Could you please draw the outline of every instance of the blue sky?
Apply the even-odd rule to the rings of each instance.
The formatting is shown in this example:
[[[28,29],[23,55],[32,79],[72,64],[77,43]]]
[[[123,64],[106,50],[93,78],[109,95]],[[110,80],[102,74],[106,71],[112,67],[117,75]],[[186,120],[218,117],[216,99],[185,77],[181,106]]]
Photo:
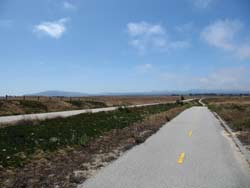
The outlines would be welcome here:
[[[0,0],[0,95],[10,94],[18,95],[47,90],[56,90],[77,91],[90,93],[111,92],[157,91],[168,90],[211,89],[239,89],[250,90],[250,0],[146,0],[128,0],[124,1],[118,0],[45,0],[41,1],[27,0]]]

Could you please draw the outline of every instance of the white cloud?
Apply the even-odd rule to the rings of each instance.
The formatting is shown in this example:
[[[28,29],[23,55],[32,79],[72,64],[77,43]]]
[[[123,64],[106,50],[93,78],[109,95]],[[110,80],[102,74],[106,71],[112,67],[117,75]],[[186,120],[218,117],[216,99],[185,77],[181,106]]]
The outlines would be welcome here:
[[[142,22],[137,22],[139,23],[132,22],[127,24],[127,31],[130,37],[130,39],[129,44],[133,46],[135,48],[141,53],[145,53],[147,51],[167,51],[171,49],[184,48],[188,47],[187,43],[189,42],[185,41],[171,41],[168,36],[166,30],[162,25],[158,24],[151,24],[144,21]]]
[[[144,64],[139,67],[142,68],[144,70],[148,70],[152,69],[153,65],[152,67],[152,64],[146,63],[148,64]]]
[[[241,58],[242,59],[250,59],[250,44],[248,44],[240,46],[237,50],[237,56]]]
[[[192,32],[195,30],[195,26],[194,22],[190,22],[180,25],[176,26],[175,29],[177,31],[181,33],[186,33],[184,34]]]
[[[34,30],[33,31],[39,34],[45,34],[53,38],[59,39],[63,34],[66,30],[66,26],[64,25],[70,20],[67,18],[63,18],[56,21],[48,22],[43,22],[39,24],[34,26]]]
[[[214,46],[217,47],[225,49],[233,49],[234,47],[233,42],[236,33],[240,31],[242,27],[242,23],[240,21],[236,20],[220,20],[208,26],[203,30],[201,34],[202,38],[206,40],[209,44]]]
[[[165,29],[160,25],[153,25],[146,22],[140,22],[138,23],[130,23],[127,25],[128,29],[128,33],[133,36],[148,35],[161,35],[165,34]]]
[[[213,0],[191,0],[194,5],[198,8],[206,8],[211,4]]]
[[[136,67],[137,70],[142,73],[146,73],[152,70],[153,69],[153,65],[149,63],[145,63],[147,64],[142,64]]]
[[[243,43],[242,40],[239,40],[240,36],[240,32],[244,29],[244,25],[241,21],[237,20],[231,20],[225,19],[227,20],[219,20],[205,27],[201,33],[201,38],[205,40],[209,45],[231,52],[237,56],[242,59],[246,59],[250,57],[250,43]]]
[[[73,4],[67,1],[64,1],[62,4],[63,8],[69,10],[76,10],[77,9],[76,5]]]
[[[152,64],[144,64],[144,67],[147,69],[151,69],[152,68]]]
[[[191,46],[190,42],[186,41],[173,41],[175,42],[171,42],[169,46],[173,49],[177,49],[188,48]]]
[[[234,90],[239,89],[241,90],[250,89],[250,81],[248,78],[250,71],[244,67],[231,67],[227,68],[221,69],[212,73],[206,77],[202,77],[198,79],[199,84],[201,88],[206,89],[230,89]]]
[[[195,75],[191,73],[183,73],[183,71],[174,73],[172,72],[167,72],[160,74],[159,74],[161,79],[165,81],[167,85],[172,85],[173,88],[183,90],[192,88],[196,89],[213,90],[249,90],[250,88],[250,81],[249,77],[250,73],[250,69],[246,67],[226,67],[217,70],[208,74],[208,75],[202,77],[200,76]]]

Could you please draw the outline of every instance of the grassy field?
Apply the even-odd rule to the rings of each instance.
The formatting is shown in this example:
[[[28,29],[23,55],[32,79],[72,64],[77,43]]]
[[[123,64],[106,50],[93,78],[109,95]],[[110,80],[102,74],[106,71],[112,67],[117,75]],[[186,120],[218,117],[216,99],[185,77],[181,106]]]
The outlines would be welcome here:
[[[241,141],[245,144],[249,146],[250,144],[250,97],[220,97],[216,98],[213,98],[207,99],[203,102],[206,102],[211,110],[217,112],[228,124],[236,134]]]
[[[22,114],[39,113],[60,111],[73,110],[84,109],[105,107],[114,106],[129,105],[142,104],[149,103],[172,102],[179,98],[175,96],[140,96],[136,97],[122,96],[85,97],[74,97],[70,98],[62,97],[37,97],[34,96],[30,97],[10,97],[6,101],[3,97],[0,101],[0,116],[15,115]]]
[[[90,177],[101,168],[107,165],[129,149],[143,142],[150,136],[155,133],[166,123],[191,106],[198,105],[198,101],[194,101],[184,104],[178,104],[176,103],[135,108],[131,109],[121,109],[110,112],[103,112],[95,114],[82,114],[68,118],[34,122],[21,122],[17,125],[7,127],[0,129],[0,163],[0,187],[12,188],[13,187],[43,187],[54,188],[56,185],[60,187],[75,187]],[[81,171],[81,176],[76,176],[74,172]]]
[[[107,107],[107,106],[104,102],[96,101],[83,101],[75,100],[69,101],[51,100],[45,101],[25,100],[9,100],[7,101],[3,100],[1,101],[0,102],[0,116],[15,115],[21,114],[40,113],[50,112],[59,111],[74,110],[83,109],[96,108]]]
[[[11,126],[0,129],[0,165],[5,167],[12,166],[22,166],[35,152],[40,150],[48,152],[69,146],[84,145],[91,139],[95,138],[112,129],[119,129],[141,121],[146,117],[150,115],[159,113],[182,105],[180,104],[171,103],[130,109],[125,108],[121,108],[118,110],[110,112],[103,112],[91,114],[82,114],[66,118],[59,118],[41,121],[27,121],[20,122],[16,125]]]

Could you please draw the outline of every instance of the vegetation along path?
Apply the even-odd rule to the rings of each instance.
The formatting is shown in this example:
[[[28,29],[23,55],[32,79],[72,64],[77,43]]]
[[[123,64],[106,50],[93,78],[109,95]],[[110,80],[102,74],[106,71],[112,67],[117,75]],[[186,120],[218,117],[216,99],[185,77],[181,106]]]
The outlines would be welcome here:
[[[73,187],[95,174],[96,170],[106,165],[111,161],[119,157],[125,151],[137,144],[144,142],[144,140],[158,130],[165,122],[170,120],[183,110],[197,104],[196,100],[183,105],[180,103],[162,104],[132,108],[120,108],[117,110],[108,112],[90,113],[81,114],[65,118],[58,118],[41,121],[22,121],[17,124],[4,127],[0,129],[0,165],[0,187],[53,187],[57,186],[62,187]]]

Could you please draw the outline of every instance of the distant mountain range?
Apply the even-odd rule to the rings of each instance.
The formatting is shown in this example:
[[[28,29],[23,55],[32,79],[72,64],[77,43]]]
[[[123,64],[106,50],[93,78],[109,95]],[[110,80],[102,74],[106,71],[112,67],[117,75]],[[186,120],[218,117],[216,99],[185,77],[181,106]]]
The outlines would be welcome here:
[[[76,92],[61,91],[55,90],[48,90],[50,91],[45,91],[37,93],[31,94],[26,95],[29,96],[46,96],[50,97],[55,96],[73,97],[88,96],[90,95],[86,93]]]
[[[244,90],[222,90],[224,89],[218,90],[214,90],[196,89],[192,89],[194,90],[178,91],[159,91],[139,92],[117,92],[103,93],[89,94],[91,93],[73,92],[63,91],[53,90],[45,91],[37,93],[31,94],[26,95],[29,96],[60,96],[71,97],[90,96],[144,96],[163,95],[172,95],[177,94],[181,95],[192,94],[250,94],[250,91]]]

